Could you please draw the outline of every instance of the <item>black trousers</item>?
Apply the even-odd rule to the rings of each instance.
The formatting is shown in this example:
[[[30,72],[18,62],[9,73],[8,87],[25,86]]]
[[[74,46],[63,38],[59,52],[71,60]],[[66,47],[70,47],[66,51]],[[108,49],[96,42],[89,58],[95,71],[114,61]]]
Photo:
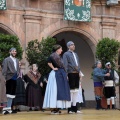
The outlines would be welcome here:
[[[6,83],[6,94],[13,95],[17,94],[16,93],[16,82],[18,81],[14,80],[10,79],[11,80],[7,80]]]
[[[69,85],[71,90],[74,89],[79,89],[79,81],[80,77],[79,79],[79,73],[68,73]]]

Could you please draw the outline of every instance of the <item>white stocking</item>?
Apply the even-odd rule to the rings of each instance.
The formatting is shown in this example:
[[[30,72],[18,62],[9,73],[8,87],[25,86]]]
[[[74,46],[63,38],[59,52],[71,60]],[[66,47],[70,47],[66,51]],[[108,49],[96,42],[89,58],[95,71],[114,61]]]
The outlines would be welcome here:
[[[107,98],[107,105],[110,105],[110,98]]]

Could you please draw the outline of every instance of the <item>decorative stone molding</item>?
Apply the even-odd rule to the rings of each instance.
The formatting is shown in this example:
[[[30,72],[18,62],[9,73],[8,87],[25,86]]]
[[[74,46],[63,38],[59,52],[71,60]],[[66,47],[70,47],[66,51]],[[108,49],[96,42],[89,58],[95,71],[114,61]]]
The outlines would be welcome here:
[[[37,20],[41,20],[41,17],[39,16],[25,15],[24,14],[24,19],[32,19]]]
[[[108,26],[111,27],[109,26],[116,27],[117,23],[115,22],[101,22],[101,25],[104,26]]]

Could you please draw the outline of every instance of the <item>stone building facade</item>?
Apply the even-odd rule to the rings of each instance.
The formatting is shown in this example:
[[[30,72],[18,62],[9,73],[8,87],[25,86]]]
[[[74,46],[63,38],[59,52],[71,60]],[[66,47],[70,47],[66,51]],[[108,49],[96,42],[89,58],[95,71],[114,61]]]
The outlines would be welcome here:
[[[12,34],[18,36],[20,42],[23,49],[25,51],[27,44],[30,40],[39,39],[37,40],[41,41],[42,37],[48,37],[46,36],[56,37],[59,41],[64,40],[65,43],[70,40],[74,41],[76,45],[76,50],[78,53],[80,57],[81,68],[85,76],[83,79],[83,87],[85,90],[85,94],[86,100],[90,101],[94,101],[94,95],[93,84],[91,78],[92,66],[95,60],[95,51],[96,45],[101,38],[107,37],[116,39],[120,41],[120,2],[118,5],[114,6],[107,6],[106,4],[106,0],[92,0],[92,6],[91,10],[92,14],[92,21],[90,22],[80,22],[66,21],[63,19],[64,7],[64,0],[7,0],[7,10],[1,11],[0,12],[0,33]],[[24,52],[23,59],[23,64],[24,62],[23,68],[25,73],[28,69],[28,63],[26,62],[25,55],[26,57],[25,52]]]

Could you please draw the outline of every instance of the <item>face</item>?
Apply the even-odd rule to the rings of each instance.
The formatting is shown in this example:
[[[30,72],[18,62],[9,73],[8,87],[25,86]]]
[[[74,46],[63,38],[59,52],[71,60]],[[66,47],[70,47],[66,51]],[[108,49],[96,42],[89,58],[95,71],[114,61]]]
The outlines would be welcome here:
[[[10,53],[10,54],[12,57],[16,57],[17,51],[16,50],[12,50]]]
[[[98,68],[101,68],[102,66],[101,62],[100,64],[99,62],[97,65]]]
[[[111,67],[110,63],[109,65],[106,66],[109,70]]]
[[[61,54],[63,50],[62,51],[62,47],[60,48],[56,51],[59,55]]]
[[[74,51],[75,50],[75,46],[76,45],[72,44],[69,46],[69,50]]]
[[[34,64],[32,65],[32,69],[35,73],[38,69],[38,68],[36,64]]]

